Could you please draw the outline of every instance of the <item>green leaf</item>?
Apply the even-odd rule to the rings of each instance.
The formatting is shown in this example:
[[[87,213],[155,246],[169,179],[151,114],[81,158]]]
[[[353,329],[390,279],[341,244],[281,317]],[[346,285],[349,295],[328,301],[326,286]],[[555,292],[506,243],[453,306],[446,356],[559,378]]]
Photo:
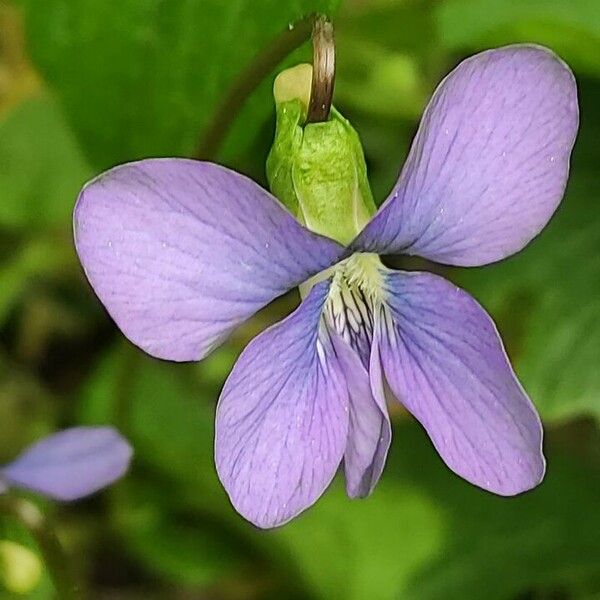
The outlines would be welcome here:
[[[514,498],[502,498],[477,489],[453,475],[436,457],[432,447],[425,453],[423,432],[402,428],[403,445],[400,464],[396,468],[407,475],[409,481],[435,496],[439,507],[445,515],[447,536],[443,549],[434,559],[423,565],[401,597],[407,600],[464,599],[508,600],[519,597],[561,597],[560,590],[570,590],[568,598],[576,598],[575,591],[579,589],[599,592],[598,570],[600,515],[597,510],[600,494],[598,465],[590,457],[582,459],[580,447],[584,432],[575,427],[556,434],[549,433],[545,442],[549,468],[544,482],[536,489]],[[592,433],[591,443],[598,445],[598,431]]]
[[[573,66],[592,74],[600,73],[600,12],[596,3],[588,0],[480,0],[448,0],[437,7],[436,13],[441,44],[451,50],[477,49],[518,42],[534,42],[550,46]]]
[[[28,371],[1,355],[0,360],[0,423],[2,423],[2,435],[0,439],[0,465],[8,463],[29,445],[49,434],[55,426],[55,411],[56,399],[42,385],[34,373]]]
[[[600,517],[597,508],[600,497],[597,465],[585,466],[551,436],[547,441],[548,473],[543,484],[535,490],[517,498],[501,498],[478,489],[452,474],[438,457],[422,429],[413,421],[400,424],[394,428],[395,438],[383,477],[373,495],[363,500],[348,500],[339,481],[314,507],[291,523],[271,534],[289,554],[318,598],[363,598],[415,600],[484,600],[508,600],[520,597],[540,597],[534,591],[593,589],[597,590],[597,558],[600,554]],[[578,431],[565,431],[574,446],[581,442]]]
[[[70,223],[70,215],[80,188],[91,173],[69,128],[61,111],[54,100],[46,94],[24,101],[4,115],[0,121],[0,225],[13,228],[39,228],[50,225],[66,225]]]
[[[435,26],[430,9],[423,3],[387,2],[382,6],[370,2],[353,10],[349,8],[336,22],[336,47],[337,51],[336,88],[335,102],[344,113],[349,110],[367,114],[368,118],[411,119],[418,118],[429,93],[425,75],[425,67],[436,41]]]
[[[373,496],[365,500],[349,500],[340,481],[307,513],[282,529],[276,536],[288,549],[294,562],[298,563],[310,586],[321,598],[343,598],[347,600],[370,598],[381,600],[396,598],[424,562],[435,556],[441,549],[445,537],[443,515],[429,495],[412,485],[403,485],[392,478],[384,476]]]
[[[235,78],[272,39],[301,17],[316,11],[332,13],[339,0],[135,0],[121,0],[117,8],[103,0],[24,0],[28,35],[35,64],[57,92],[82,144],[95,165],[104,168],[116,163],[153,155],[192,155],[200,136],[224,94]],[[264,97],[255,115],[246,114],[232,138],[247,139],[249,132],[256,132],[274,110],[271,100]]]
[[[572,164],[570,183],[560,209],[546,230],[521,253],[503,262],[480,269],[470,269],[457,273],[455,279],[473,293],[496,318],[518,373],[543,417],[548,420],[560,420],[585,414],[600,417],[600,372],[598,368],[598,349],[600,345],[600,213],[597,208],[597,175],[596,142],[600,126],[600,120],[587,118],[583,121]],[[582,84],[580,88],[582,114],[589,114],[586,109],[596,105],[600,96],[600,86]]]
[[[0,264],[0,324],[4,323],[12,310],[25,295],[32,282],[38,277],[62,275],[72,267],[73,259],[73,250],[60,240],[50,239],[40,236],[26,242],[20,247],[12,248],[11,255]]]
[[[215,525],[214,516],[205,514],[203,518],[187,511],[181,506],[176,493],[165,494],[163,488],[157,488],[155,479],[149,484],[130,479],[120,488],[115,496],[115,503],[118,529],[131,553],[137,557],[146,567],[175,583],[193,586],[211,586],[242,565],[242,554],[237,543]],[[163,482],[167,487],[169,482]]]

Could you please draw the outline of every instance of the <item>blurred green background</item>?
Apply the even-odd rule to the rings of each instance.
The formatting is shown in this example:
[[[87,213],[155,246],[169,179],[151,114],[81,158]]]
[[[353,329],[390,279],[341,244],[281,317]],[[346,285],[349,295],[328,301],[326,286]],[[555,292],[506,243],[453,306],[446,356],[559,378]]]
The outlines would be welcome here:
[[[598,190],[600,122],[600,0],[154,0],[0,0],[0,462],[6,462],[28,443],[56,429],[79,423],[113,423],[135,444],[136,458],[130,475],[108,491],[72,506],[41,505],[54,524],[89,599],[163,599],[525,600],[599,599],[600,595],[600,213]],[[369,500],[348,501],[338,481],[310,511],[279,530],[259,532],[235,513],[216,478],[212,457],[214,409],[221,385],[244,344],[266,325],[287,314],[297,300],[294,294],[281,298],[239,330],[223,347],[198,365],[167,364],[147,357],[124,341],[89,289],[75,258],[71,238],[71,212],[79,187],[90,177],[119,162],[155,155],[192,156],[225,92],[266,44],[298,18],[315,10],[335,15],[338,67],[335,104],[353,123],[363,139],[374,194],[380,203],[396,178],[427,97],[444,74],[465,56],[488,47],[523,41],[546,44],[562,56],[575,71],[580,89],[581,125],[566,198],[547,230],[518,256],[487,268],[443,272],[475,295],[496,318],[517,371],[545,420],[548,474],[541,487],[514,500],[494,497],[456,478],[442,464],[420,427],[397,407],[392,407],[394,441],[383,479]],[[247,101],[215,159],[265,183],[264,164],[273,134],[272,74]],[[52,599],[52,587],[33,540],[16,522],[0,514],[0,598]],[[283,64],[311,59],[308,43]]]

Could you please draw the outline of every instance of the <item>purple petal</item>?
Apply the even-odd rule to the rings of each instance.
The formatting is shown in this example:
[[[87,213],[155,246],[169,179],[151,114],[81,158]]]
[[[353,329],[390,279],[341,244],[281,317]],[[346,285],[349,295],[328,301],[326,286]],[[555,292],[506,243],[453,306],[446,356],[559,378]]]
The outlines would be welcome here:
[[[348,432],[348,394],[343,372],[337,361],[328,333],[322,322],[321,313],[329,288],[329,282],[318,283],[295,312],[254,339],[241,355],[225,385],[217,408],[215,445],[217,471],[236,509],[247,519],[260,527],[271,527],[283,524],[315,502],[330,483],[342,459]]]
[[[52,435],[37,443],[24,452],[13,462],[3,469],[0,473],[9,486],[27,489],[55,499],[66,501],[75,500],[93,493],[111,484],[122,476],[128,469],[132,455],[132,449],[126,440],[115,430],[109,427],[76,427]]]
[[[485,264],[499,260],[520,250],[544,228],[562,198],[568,177],[570,155],[578,127],[577,85],[568,66],[546,48],[529,45],[516,45],[483,52],[464,61],[441,82],[427,107],[403,171],[389,198],[353,244],[353,248],[382,253],[401,253],[417,255],[442,263],[468,266]]]
[[[301,226],[274,197],[248,178],[215,164],[182,159],[150,159],[113,168],[87,184],[80,195],[75,212],[74,225],[77,251],[91,285],[117,324],[129,339],[153,356],[180,361],[200,359],[222,341],[233,328],[273,299],[334,263],[343,250],[335,242],[312,233]]]
[[[348,438],[344,455],[344,464],[347,494],[352,498],[368,496],[374,489],[382,473],[391,441],[391,428],[383,388],[383,380],[378,350],[376,345],[371,353],[369,372],[364,367],[360,357],[339,335],[331,334],[335,350],[343,369],[347,383],[349,395],[349,425]]]
[[[478,303],[468,294],[440,277],[424,273],[390,273],[386,279],[388,308],[377,325],[383,369],[392,391],[403,404],[423,425],[442,458],[452,470],[472,483],[500,495],[514,495],[536,486],[544,477],[545,463],[541,448],[542,430],[538,415],[511,368],[494,323]]]

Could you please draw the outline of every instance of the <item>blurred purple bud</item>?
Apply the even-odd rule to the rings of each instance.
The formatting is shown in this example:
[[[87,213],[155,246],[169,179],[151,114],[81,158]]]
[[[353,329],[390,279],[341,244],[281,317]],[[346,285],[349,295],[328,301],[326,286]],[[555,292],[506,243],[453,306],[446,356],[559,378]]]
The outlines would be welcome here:
[[[26,489],[57,500],[72,501],[89,495],[111,484],[124,475],[129,466],[133,452],[129,443],[112,427],[75,427],[52,435],[33,445],[0,471],[0,493],[11,487]]]

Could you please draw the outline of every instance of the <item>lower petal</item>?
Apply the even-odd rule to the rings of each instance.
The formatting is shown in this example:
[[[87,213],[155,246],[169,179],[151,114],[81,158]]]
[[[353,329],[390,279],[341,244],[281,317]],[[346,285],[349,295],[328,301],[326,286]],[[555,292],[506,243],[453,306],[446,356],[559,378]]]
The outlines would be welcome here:
[[[347,495],[353,498],[368,496],[374,489],[382,473],[391,441],[391,428],[383,390],[383,382],[378,350],[374,348],[371,354],[369,373],[364,367],[360,357],[340,336],[332,334],[335,350],[343,367],[348,387],[349,399],[349,425],[348,438],[344,456],[344,465]]]
[[[456,473],[477,486],[501,495],[514,495],[536,486],[544,477],[545,463],[541,448],[542,430],[539,418],[531,402],[513,372],[494,323],[480,305],[468,294],[440,277],[424,273],[391,273],[385,278],[388,295],[386,308],[379,314],[376,326],[383,368],[392,391],[409,411],[421,422],[444,461]]]
[[[254,339],[241,355],[225,385],[217,408],[215,451],[218,474],[236,510],[257,526],[267,528],[283,524],[314,503],[330,483],[342,459],[348,434],[348,393],[344,375],[321,317],[330,282],[318,283],[295,312]]]

